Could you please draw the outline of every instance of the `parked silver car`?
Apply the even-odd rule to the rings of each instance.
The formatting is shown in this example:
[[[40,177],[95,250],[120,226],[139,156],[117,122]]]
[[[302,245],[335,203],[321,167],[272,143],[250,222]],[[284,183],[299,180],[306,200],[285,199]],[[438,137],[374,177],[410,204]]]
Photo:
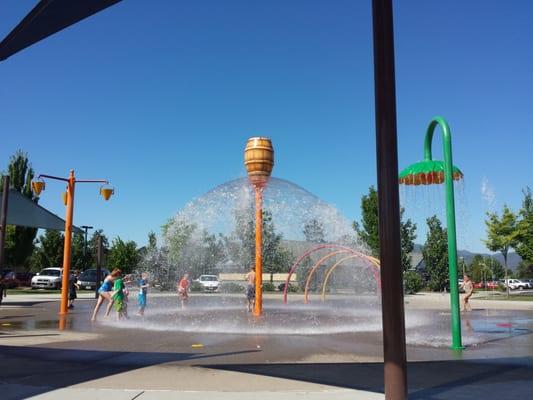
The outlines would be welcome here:
[[[61,268],[54,267],[44,269],[35,275],[31,280],[31,285],[32,289],[36,289],[40,288],[45,289],[57,289],[61,288],[61,278],[62,280]]]
[[[208,291],[213,292],[219,289],[220,283],[217,276],[215,275],[202,275],[195,281],[199,282],[203,289],[203,291],[208,292]]]

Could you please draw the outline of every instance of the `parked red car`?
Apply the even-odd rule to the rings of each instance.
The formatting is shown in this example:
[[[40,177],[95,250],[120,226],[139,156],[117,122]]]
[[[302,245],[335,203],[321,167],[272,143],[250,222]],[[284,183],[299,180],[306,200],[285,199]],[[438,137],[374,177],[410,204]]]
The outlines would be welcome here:
[[[488,289],[498,289],[499,285],[500,284],[496,281],[489,281],[491,282],[487,282],[486,287]]]
[[[479,283],[474,283],[474,285],[473,285],[475,289],[481,289],[485,288],[485,283],[483,282],[477,282]]]

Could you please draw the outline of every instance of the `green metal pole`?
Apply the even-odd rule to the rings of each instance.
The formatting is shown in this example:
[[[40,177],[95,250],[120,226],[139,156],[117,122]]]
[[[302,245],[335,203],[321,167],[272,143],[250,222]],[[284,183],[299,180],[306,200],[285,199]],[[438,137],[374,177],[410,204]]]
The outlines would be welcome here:
[[[451,309],[452,349],[457,350],[463,349],[462,343],[459,298],[458,280],[457,271],[457,253],[456,230],[453,177],[453,166],[452,153],[451,134],[450,129],[446,121],[442,117],[438,116],[433,118],[428,127],[426,134],[424,146],[424,151],[425,159],[431,159],[431,144],[435,126],[440,125],[443,134],[444,166],[444,177],[446,204],[448,248],[450,296]]]

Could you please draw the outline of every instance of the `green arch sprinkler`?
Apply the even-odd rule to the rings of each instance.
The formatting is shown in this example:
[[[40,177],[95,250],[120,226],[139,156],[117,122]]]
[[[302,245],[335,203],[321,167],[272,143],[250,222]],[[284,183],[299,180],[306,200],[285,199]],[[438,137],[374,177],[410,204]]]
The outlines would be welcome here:
[[[463,349],[461,335],[461,329],[457,267],[457,252],[454,195],[453,181],[463,179],[463,174],[457,167],[453,165],[452,156],[451,133],[447,123],[442,117],[438,116],[432,119],[427,129],[424,144],[424,160],[411,165],[403,170],[399,176],[399,183],[407,185],[421,185],[440,184],[444,183],[445,187],[448,245],[449,272],[451,313],[452,349],[457,350]],[[437,125],[440,125],[443,135],[443,145],[444,161],[433,160],[431,147],[434,131]]]

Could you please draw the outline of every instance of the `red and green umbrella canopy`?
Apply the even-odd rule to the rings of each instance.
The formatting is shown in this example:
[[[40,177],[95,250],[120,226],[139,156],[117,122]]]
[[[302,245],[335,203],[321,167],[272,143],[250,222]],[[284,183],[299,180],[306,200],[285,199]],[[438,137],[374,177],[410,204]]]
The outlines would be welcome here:
[[[419,185],[442,184],[444,181],[444,161],[436,160],[424,160],[409,166],[402,171],[399,176],[399,183],[407,185]],[[463,178],[463,174],[460,169],[453,165],[453,180],[459,180]]]

